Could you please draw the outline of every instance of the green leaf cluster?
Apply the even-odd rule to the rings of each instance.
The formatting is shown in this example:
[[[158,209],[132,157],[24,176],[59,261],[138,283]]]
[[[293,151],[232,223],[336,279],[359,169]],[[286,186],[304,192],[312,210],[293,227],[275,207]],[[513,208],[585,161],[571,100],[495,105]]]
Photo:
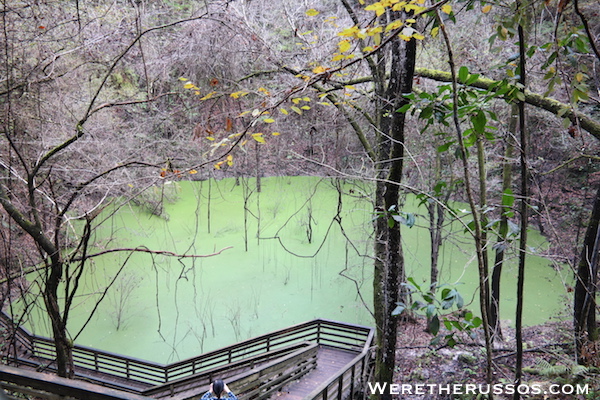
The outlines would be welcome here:
[[[410,311],[427,316],[429,332],[435,336],[430,343],[434,344],[438,344],[444,341],[446,345],[451,346],[456,345],[455,332],[466,332],[473,336],[475,329],[481,326],[482,320],[470,311],[464,309],[464,299],[458,290],[445,284],[438,286],[434,288],[424,289],[410,276],[405,283],[402,284],[408,291],[411,298],[418,298],[409,303],[401,302],[396,302],[396,308],[391,312],[394,317]],[[444,335],[440,334],[440,330],[442,323],[448,332]]]

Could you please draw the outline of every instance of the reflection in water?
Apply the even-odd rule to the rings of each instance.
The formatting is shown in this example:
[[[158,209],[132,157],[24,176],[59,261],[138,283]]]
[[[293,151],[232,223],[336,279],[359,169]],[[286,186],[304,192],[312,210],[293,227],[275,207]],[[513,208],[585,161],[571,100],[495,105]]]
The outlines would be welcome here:
[[[148,202],[156,207],[154,193],[169,201],[162,202],[160,215],[150,212],[147,205],[123,207],[118,214],[96,232],[97,246],[142,247],[185,254],[211,254],[228,247],[233,247],[214,257],[189,259],[143,254],[132,254],[112,289],[77,343],[159,362],[175,361],[290,325],[316,318],[324,318],[372,326],[372,319],[367,308],[372,298],[372,207],[367,197],[359,197],[356,193],[369,193],[370,187],[364,183],[344,182],[341,187],[345,193],[340,204],[334,181],[312,177],[263,178],[261,194],[248,189],[248,182],[237,186],[234,179],[207,182],[174,182],[150,193]],[[440,266],[440,282],[455,283],[471,309],[476,311],[478,302],[473,296],[477,283],[472,247],[458,223],[446,228],[450,244],[444,250]],[[550,299],[541,292],[564,293],[560,277],[543,258],[531,257],[528,266],[526,321],[538,324],[561,309],[560,295]],[[80,303],[73,311],[69,326],[72,332],[77,332],[93,308],[95,300],[131,254],[111,254],[97,259],[89,266]],[[408,198],[406,210],[418,214],[415,227],[403,229],[407,274],[420,283],[426,281],[429,272],[429,242],[425,210],[416,208]],[[506,266],[503,278],[503,319],[513,319],[516,266]],[[33,316],[29,327],[36,333],[48,336],[49,328],[42,318]]]

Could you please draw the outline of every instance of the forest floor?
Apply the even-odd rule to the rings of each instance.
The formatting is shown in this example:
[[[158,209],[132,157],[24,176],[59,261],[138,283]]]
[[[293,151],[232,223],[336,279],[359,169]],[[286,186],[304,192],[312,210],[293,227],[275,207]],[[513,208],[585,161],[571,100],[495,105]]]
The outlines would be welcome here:
[[[426,324],[425,319],[420,318],[401,323],[399,327],[395,377],[394,382],[401,385],[394,399],[412,400],[478,399],[487,397],[474,394],[472,390],[478,391],[480,385],[484,394],[487,389],[486,380],[486,355],[482,337],[473,338],[463,333],[456,335],[458,344],[453,347],[445,346],[441,343],[437,345],[431,345],[432,335],[426,332]],[[550,322],[546,324],[524,328],[523,336],[524,348],[522,386],[518,386],[523,399],[600,399],[600,394],[600,353],[595,353],[593,362],[597,367],[584,368],[574,363],[573,342],[568,322]],[[492,356],[494,376],[492,384],[501,384],[505,386],[492,386],[492,390],[503,391],[494,395],[495,399],[512,399],[510,392],[513,387],[516,356],[515,333],[514,329],[503,327],[504,340],[495,344]],[[576,394],[577,389],[586,390],[588,394]],[[440,330],[440,335],[449,334]],[[564,393],[552,394],[557,391]]]

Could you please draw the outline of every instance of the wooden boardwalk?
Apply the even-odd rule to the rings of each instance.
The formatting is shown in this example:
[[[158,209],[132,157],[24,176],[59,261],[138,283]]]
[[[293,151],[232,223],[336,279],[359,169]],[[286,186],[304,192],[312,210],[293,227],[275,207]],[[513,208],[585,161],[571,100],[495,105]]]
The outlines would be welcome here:
[[[285,400],[302,400],[317,388],[336,375],[360,353],[352,352],[324,346],[321,346],[318,351],[317,364],[316,368],[297,381],[284,386],[282,390],[276,395],[271,398]]]
[[[334,321],[318,319],[292,326],[187,359],[165,365],[77,345],[72,348],[76,379],[56,384],[55,393],[67,395],[89,391],[89,395],[71,397],[102,400],[143,399],[188,400],[203,395],[212,379],[223,378],[241,400],[334,400],[347,399],[365,386],[372,367],[373,328]],[[12,351],[2,355],[6,363],[18,368],[12,371],[0,369],[0,385],[20,386],[47,390],[45,381],[52,380],[55,356],[52,340],[33,335],[21,327],[15,327],[7,316],[0,312],[0,325],[15,333],[12,340]],[[93,388],[83,386],[92,384]]]

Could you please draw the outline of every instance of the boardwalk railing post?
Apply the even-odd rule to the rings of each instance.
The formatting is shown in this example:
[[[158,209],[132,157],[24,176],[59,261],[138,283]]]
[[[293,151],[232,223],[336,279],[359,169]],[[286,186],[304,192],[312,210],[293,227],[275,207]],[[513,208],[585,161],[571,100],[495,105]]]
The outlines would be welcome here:
[[[350,389],[350,398],[353,398],[353,396],[355,392],[355,372],[356,364],[354,364],[351,369]],[[363,359],[364,361],[364,358]]]
[[[317,326],[317,343],[319,343],[320,345],[321,335],[321,321],[318,321]]]

